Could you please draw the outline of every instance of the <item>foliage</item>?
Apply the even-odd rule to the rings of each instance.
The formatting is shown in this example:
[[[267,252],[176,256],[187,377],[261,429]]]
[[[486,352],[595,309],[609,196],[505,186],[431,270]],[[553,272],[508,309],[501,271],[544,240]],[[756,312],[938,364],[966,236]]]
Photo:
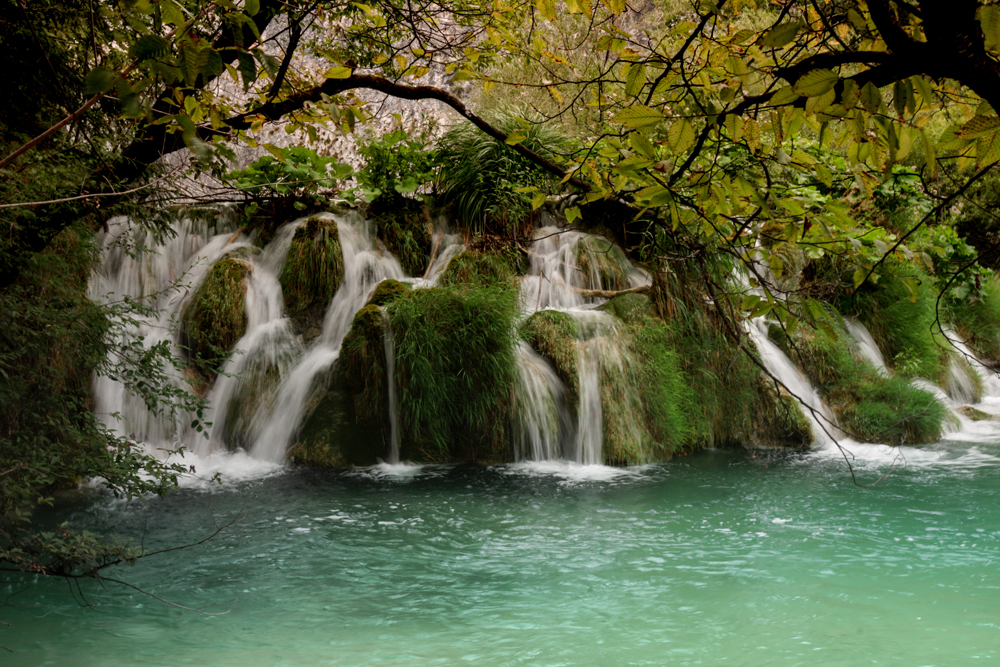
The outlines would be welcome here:
[[[958,333],[981,360],[988,361],[1000,360],[1000,285],[994,275],[986,274],[979,287],[966,297],[947,300],[947,320],[956,327]]]
[[[284,148],[268,145],[270,155],[260,157],[243,169],[228,173],[224,179],[232,186],[256,199],[283,197],[295,198],[294,207],[303,211],[308,206],[301,199],[315,198],[322,190],[336,190],[340,181],[354,174],[349,165],[341,164],[330,158],[321,156],[314,150],[299,146]],[[247,206],[246,213],[253,216],[259,206],[255,201]]]
[[[404,455],[409,447],[412,456],[434,461],[464,458],[482,461],[508,460],[510,446],[507,426],[515,373],[513,320],[517,312],[517,291],[508,286],[497,285],[488,287],[438,288],[413,290],[399,297],[388,306],[395,344],[401,432]]]
[[[147,305],[129,300],[102,306],[85,299],[83,286],[96,252],[87,230],[78,226],[62,232],[50,249],[33,257],[17,283],[0,289],[0,314],[5,324],[0,334],[0,468],[4,471],[0,494],[0,563],[5,569],[40,574],[95,576],[102,567],[119,562],[131,563],[143,554],[142,548],[121,539],[74,531],[66,522],[53,531],[38,532],[30,522],[37,505],[52,505],[51,490],[71,486],[85,477],[101,477],[115,495],[127,498],[167,492],[187,466],[166,464],[147,454],[140,445],[107,429],[90,410],[90,389],[93,372],[120,381],[156,412],[201,414],[202,404],[170,383],[176,369],[165,344],[149,347],[127,334],[140,318],[151,314]]]
[[[246,283],[252,264],[236,258],[225,258],[212,266],[182,314],[183,334],[192,361],[202,374],[210,377],[220,372],[235,345],[245,332],[247,321],[245,309]]]
[[[375,222],[378,236],[398,260],[405,271],[413,276],[422,276],[433,249],[430,227],[430,219],[426,208],[418,201],[406,198],[393,200],[382,198],[373,203],[367,210],[367,216]]]
[[[311,217],[296,229],[281,273],[280,280],[287,309],[292,313],[300,313],[311,308],[326,309],[340,285],[343,277],[343,258],[336,221],[328,217]]]
[[[477,233],[486,232],[508,236],[521,230],[534,205],[533,200],[557,189],[552,177],[507,145],[499,142],[467,123],[453,126],[439,140],[439,159],[441,166],[438,184],[441,205],[451,205],[459,222]],[[539,154],[548,156],[567,147],[568,141],[565,135],[553,127],[536,120],[532,122],[521,117],[520,112],[510,109],[491,111],[491,122],[505,134],[521,137],[520,143]]]
[[[362,168],[355,174],[364,198],[367,202],[388,204],[400,200],[403,196],[413,194],[433,181],[438,167],[437,152],[428,148],[428,136],[433,130],[433,126],[420,134],[410,135],[401,127],[379,137],[373,137],[359,141],[358,150],[364,160]]]

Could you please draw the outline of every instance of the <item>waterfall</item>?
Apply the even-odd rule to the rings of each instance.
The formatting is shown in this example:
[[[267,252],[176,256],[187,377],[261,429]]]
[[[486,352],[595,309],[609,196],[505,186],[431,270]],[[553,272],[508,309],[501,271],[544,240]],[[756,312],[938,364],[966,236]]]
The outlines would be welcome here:
[[[812,425],[814,443],[826,448],[836,445],[835,437],[839,435],[835,417],[811,383],[786,354],[767,337],[767,322],[762,318],[755,318],[749,325],[748,332],[757,349],[761,361],[770,373],[782,383],[785,387],[803,406],[803,412]]]
[[[100,235],[101,261],[93,270],[88,288],[88,297],[95,302],[109,304],[128,298],[137,300],[154,309],[150,317],[138,317],[127,333],[135,340],[141,340],[147,349],[166,341],[174,357],[181,357],[178,325],[182,312],[211,267],[224,253],[248,245],[244,243],[229,243],[235,228],[234,220],[224,212],[211,219],[193,214],[181,217],[174,225],[174,235],[162,240],[149,231],[122,217],[111,219],[106,232]],[[99,375],[94,381],[94,412],[105,426],[120,436],[127,436],[159,448],[172,448],[193,435],[190,430],[191,416],[165,414],[149,409],[142,399],[130,393],[119,381]],[[168,367],[168,375],[177,387],[187,389],[188,385],[182,374]]]
[[[388,463],[397,465],[400,461],[399,420],[399,411],[397,395],[395,367],[395,348],[390,317],[384,309],[382,313],[385,324],[384,340],[388,405],[390,425],[390,449]]]
[[[340,286],[327,309],[321,334],[310,349],[278,387],[274,411],[258,413],[255,418],[257,437],[250,450],[252,457],[275,462],[283,461],[288,448],[295,438],[306,414],[310,402],[316,392],[318,380],[324,372],[332,370],[339,356],[341,344],[350,328],[355,313],[362,308],[378,283],[386,279],[404,279],[404,274],[398,262],[391,254],[378,251],[375,247],[370,223],[355,211],[342,215],[325,214],[328,218],[336,220],[343,257],[344,275]]]
[[[573,231],[562,231],[554,226],[544,226],[535,231],[529,274],[522,279],[520,297],[523,318],[541,310],[558,310],[576,319],[580,333],[577,343],[577,362],[579,386],[575,388],[578,399],[576,414],[572,414],[566,399],[568,392],[548,362],[525,346],[518,349],[518,374],[515,421],[520,430],[518,457],[536,460],[567,459],[583,465],[602,464],[604,418],[601,397],[602,372],[611,365],[622,368],[623,360],[612,315],[594,309],[606,299],[584,296],[580,290],[614,289],[613,285],[604,284],[599,267],[601,261],[610,261],[588,242],[580,246],[587,239],[608,243],[599,237]],[[622,256],[617,258],[630,288],[648,284],[650,278],[646,272],[632,265]],[[640,436],[637,423],[631,423],[629,429],[637,440]],[[585,259],[586,270],[579,265],[581,256]],[[639,419],[637,415],[628,415],[629,420]]]
[[[872,364],[881,375],[885,376],[889,375],[883,355],[867,328],[859,321],[853,318],[844,318],[844,325],[854,342],[855,351],[865,360]]]

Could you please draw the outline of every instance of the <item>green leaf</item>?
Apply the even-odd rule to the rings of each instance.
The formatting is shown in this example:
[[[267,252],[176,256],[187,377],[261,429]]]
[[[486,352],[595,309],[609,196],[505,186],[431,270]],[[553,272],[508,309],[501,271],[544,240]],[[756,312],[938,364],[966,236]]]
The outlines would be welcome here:
[[[353,68],[341,66],[337,66],[328,69],[324,74],[325,78],[332,79],[348,79],[353,73]]]
[[[644,136],[638,132],[634,132],[629,135],[630,146],[639,154],[651,160],[655,160],[656,156],[655,149],[651,142]]]
[[[84,81],[84,93],[88,95],[92,95],[105,92],[111,89],[115,84],[118,78],[117,73],[101,66],[96,67],[87,74]]]
[[[254,16],[259,12],[260,6],[259,0],[245,0],[245,5],[246,13],[250,16]]]
[[[976,115],[964,125],[961,128],[955,135],[962,139],[975,139],[992,135],[1000,129],[1000,117],[994,116]]]
[[[566,218],[568,224],[572,224],[576,220],[582,218],[582,213],[578,207],[570,207],[565,210],[565,214]]]
[[[633,63],[629,68],[626,80],[626,87],[625,91],[628,96],[635,96],[640,92],[645,84],[646,80],[646,65],[639,63]]]
[[[882,95],[879,89],[869,81],[861,90],[861,100],[862,104],[867,111],[872,114],[877,114],[881,108],[882,102]]]
[[[827,69],[818,69],[810,72],[804,75],[797,80],[793,87],[794,90],[798,95],[808,97],[817,97],[832,90],[839,79],[839,75],[834,71]]]
[[[612,121],[635,129],[654,126],[663,120],[663,115],[658,111],[643,105],[635,105],[622,111],[615,116]]]
[[[257,66],[255,61],[251,54],[242,51],[238,53],[238,70],[242,76],[244,89],[246,90],[257,80]]]
[[[158,35],[144,35],[137,40],[129,49],[129,56],[141,61],[168,55],[170,50],[170,46],[166,39]]]
[[[686,119],[679,119],[672,124],[668,131],[668,140],[672,149],[679,154],[685,152],[695,144],[695,130],[692,124]]]
[[[527,139],[527,136],[525,132],[521,130],[512,130],[507,136],[505,140],[505,144],[512,146],[519,144]]]
[[[774,27],[765,34],[760,42],[762,46],[767,47],[779,48],[791,42],[797,36],[802,24],[798,21],[792,21]]]
[[[531,204],[532,210],[536,210],[544,204],[546,200],[546,195],[544,191],[539,191],[533,196],[531,200]]]

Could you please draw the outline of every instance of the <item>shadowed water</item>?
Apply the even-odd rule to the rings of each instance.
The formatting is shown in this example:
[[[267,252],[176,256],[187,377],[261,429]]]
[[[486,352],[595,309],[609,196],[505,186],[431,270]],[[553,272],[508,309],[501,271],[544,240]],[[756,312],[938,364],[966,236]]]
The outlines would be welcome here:
[[[1000,655],[1000,458],[1000,444],[993,436],[977,444],[955,441],[904,452],[908,463],[872,490],[855,487],[842,462],[826,453],[780,454],[714,451],[642,468],[619,469],[546,461],[491,468],[387,465],[339,473],[280,468],[263,477],[205,490],[189,487],[164,500],[126,505],[101,497],[74,497],[73,525],[137,536],[148,525],[147,548],[198,540],[212,531],[212,511],[220,522],[243,508],[242,531],[233,537],[107,572],[181,604],[230,613],[212,618],[177,609],[114,585],[83,585],[93,609],[81,608],[63,583],[22,581],[2,587],[18,610],[6,609],[2,643],[17,650],[3,661],[11,665],[488,665],[836,665],[881,664],[946,665],[995,662]],[[874,479],[890,459],[890,449],[868,446],[858,466],[862,480]]]

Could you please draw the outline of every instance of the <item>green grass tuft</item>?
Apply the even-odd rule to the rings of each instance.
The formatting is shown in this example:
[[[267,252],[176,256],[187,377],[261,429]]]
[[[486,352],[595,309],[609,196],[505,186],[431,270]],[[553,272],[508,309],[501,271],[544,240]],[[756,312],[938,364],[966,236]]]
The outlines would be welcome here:
[[[401,295],[409,291],[411,287],[409,284],[391,279],[387,279],[380,282],[376,287],[366,305],[385,306]]]
[[[464,285],[485,286],[508,282],[513,278],[514,272],[508,259],[497,254],[466,251],[452,258],[439,278],[438,284],[443,286]]]
[[[580,335],[578,322],[571,316],[562,312],[550,310],[542,310],[532,315],[520,325],[520,337],[542,356],[550,361],[566,388],[570,405],[574,411],[578,399],[579,379],[577,341]]]

